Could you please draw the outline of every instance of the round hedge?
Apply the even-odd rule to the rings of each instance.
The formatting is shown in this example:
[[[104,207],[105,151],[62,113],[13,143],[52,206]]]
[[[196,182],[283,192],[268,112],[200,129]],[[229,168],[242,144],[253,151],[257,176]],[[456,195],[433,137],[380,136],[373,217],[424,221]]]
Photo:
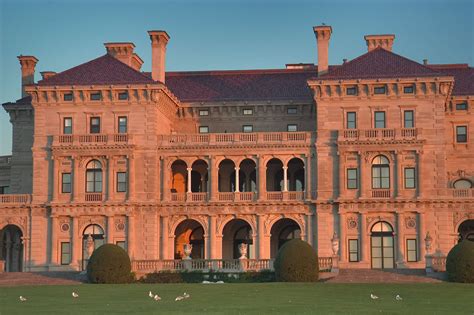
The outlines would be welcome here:
[[[120,283],[127,283],[133,281],[133,276],[131,272],[131,264],[130,259],[126,251],[119,246],[112,244],[104,244],[95,250],[91,256],[87,266],[87,275],[90,282],[95,283],[113,284]]]
[[[474,283],[474,242],[466,240],[463,241],[454,246],[450,251],[447,257],[446,265],[446,269],[449,281],[455,282],[468,283]]]
[[[299,239],[294,239],[285,243],[280,249],[274,263],[276,281],[289,282],[314,282],[318,280],[319,269],[318,262],[318,257],[316,251],[306,242]]]

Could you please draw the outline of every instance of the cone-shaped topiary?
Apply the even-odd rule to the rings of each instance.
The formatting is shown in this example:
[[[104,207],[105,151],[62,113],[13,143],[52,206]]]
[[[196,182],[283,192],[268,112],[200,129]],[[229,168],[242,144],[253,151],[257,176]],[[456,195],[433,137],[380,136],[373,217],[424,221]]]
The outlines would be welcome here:
[[[285,243],[280,249],[274,264],[276,281],[291,282],[314,282],[318,280],[319,267],[318,264],[318,257],[316,251],[307,243],[299,239],[294,239]]]
[[[463,241],[454,246],[450,251],[447,257],[446,265],[446,269],[449,281],[465,283],[474,283],[474,242],[466,240]]]
[[[133,276],[131,272],[131,264],[130,259],[126,251],[119,246],[112,244],[104,244],[95,250],[91,256],[87,266],[87,275],[90,282],[95,283],[104,283],[108,284],[123,283],[128,283],[133,280]]]

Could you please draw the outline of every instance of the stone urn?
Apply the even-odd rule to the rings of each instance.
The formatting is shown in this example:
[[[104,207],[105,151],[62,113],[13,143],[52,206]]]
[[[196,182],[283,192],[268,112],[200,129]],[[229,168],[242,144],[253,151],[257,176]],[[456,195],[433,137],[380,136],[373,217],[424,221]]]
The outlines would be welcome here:
[[[334,257],[335,256],[338,254],[339,248],[339,240],[338,236],[336,232],[334,232],[333,237],[331,240],[332,244],[332,249]]]
[[[430,231],[428,231],[425,238],[425,244],[426,252],[428,255],[431,251],[432,243],[432,238],[429,232]]]
[[[193,245],[191,244],[184,244],[184,255],[183,259],[186,260],[190,260],[191,258],[190,256],[192,252]]]
[[[91,235],[92,234],[89,234],[86,241],[86,245],[87,253],[88,257],[87,257],[89,260],[94,250],[94,241]]]
[[[247,259],[247,253],[248,247],[246,243],[240,243],[238,246],[239,254],[242,255],[238,258],[241,259]]]

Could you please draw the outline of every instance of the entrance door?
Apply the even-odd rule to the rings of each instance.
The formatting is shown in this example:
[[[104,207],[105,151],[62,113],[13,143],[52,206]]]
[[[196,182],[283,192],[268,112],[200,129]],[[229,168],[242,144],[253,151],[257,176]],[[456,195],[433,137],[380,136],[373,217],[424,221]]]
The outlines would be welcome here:
[[[394,268],[394,244],[393,229],[388,223],[384,222],[378,222],[372,227],[371,240],[371,246],[372,268],[379,269],[390,269]]]

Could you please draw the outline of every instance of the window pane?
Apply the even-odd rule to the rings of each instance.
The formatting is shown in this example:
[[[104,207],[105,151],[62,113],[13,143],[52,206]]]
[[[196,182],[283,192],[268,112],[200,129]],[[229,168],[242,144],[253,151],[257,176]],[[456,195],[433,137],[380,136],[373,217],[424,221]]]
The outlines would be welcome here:
[[[354,112],[347,112],[347,121],[346,125],[347,129],[355,129],[357,128],[356,123],[356,113]]]
[[[293,124],[291,124],[287,126],[287,131],[290,132],[296,132],[297,130],[297,125]]]
[[[380,168],[381,172],[381,176],[384,177],[389,177],[389,168],[387,167],[382,167]]]
[[[404,111],[404,128],[414,128],[414,112],[410,110],[411,111]]]
[[[462,143],[467,142],[467,127],[465,126],[457,126],[456,128],[456,132],[457,142],[458,142]]]
[[[208,116],[209,115],[209,111],[207,110],[200,110],[199,113],[200,116]]]
[[[118,120],[118,132],[121,133],[127,133],[127,117],[119,117]]]
[[[118,95],[119,100],[127,100],[128,98],[128,92],[120,92]]]
[[[209,130],[208,126],[200,126],[199,129],[199,133],[208,133],[209,131]]]
[[[372,240],[372,245],[375,246],[381,246],[381,238],[379,237],[373,237]]]
[[[244,125],[243,127],[243,131],[244,133],[253,132],[253,126],[251,125]]]
[[[456,106],[456,110],[467,110],[468,108],[467,102],[462,102],[464,103],[457,103]]]
[[[64,118],[63,127],[63,134],[72,134],[72,118]]]
[[[297,108],[295,107],[289,107],[287,110],[287,114],[297,114]]]
[[[243,114],[246,115],[253,115],[253,109],[243,109]]]
[[[393,268],[393,258],[384,258],[383,262],[384,266],[384,268]]]
[[[374,127],[377,128],[385,128],[385,112],[377,111],[379,112],[375,112],[375,122]]]
[[[61,263],[62,265],[66,265],[70,264],[71,260],[71,252],[70,243],[68,242],[62,242],[61,245]]]
[[[100,133],[100,118],[96,117],[92,117],[90,120],[90,133]]]
[[[391,188],[390,187],[389,179],[387,178],[382,178],[381,184],[380,188],[385,189]]]
[[[391,247],[393,246],[393,237],[391,236],[384,236],[383,239],[383,246],[386,247],[388,246]]]
[[[382,264],[381,259],[373,258],[372,261],[372,267],[375,268],[382,268]]]

